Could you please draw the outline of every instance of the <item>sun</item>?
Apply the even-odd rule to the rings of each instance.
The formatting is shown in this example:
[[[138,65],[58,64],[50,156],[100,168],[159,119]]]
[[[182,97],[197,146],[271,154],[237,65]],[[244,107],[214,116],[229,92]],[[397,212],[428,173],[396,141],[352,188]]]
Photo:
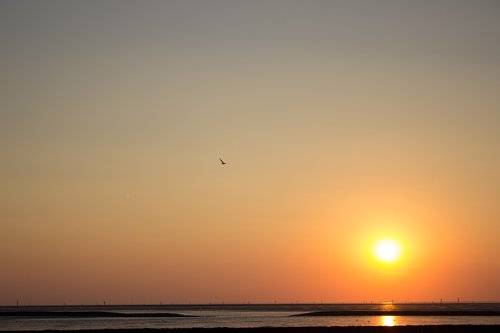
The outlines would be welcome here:
[[[402,252],[402,248],[399,242],[393,239],[387,238],[378,240],[373,247],[373,254],[376,260],[382,263],[386,264],[396,262],[401,256]]]

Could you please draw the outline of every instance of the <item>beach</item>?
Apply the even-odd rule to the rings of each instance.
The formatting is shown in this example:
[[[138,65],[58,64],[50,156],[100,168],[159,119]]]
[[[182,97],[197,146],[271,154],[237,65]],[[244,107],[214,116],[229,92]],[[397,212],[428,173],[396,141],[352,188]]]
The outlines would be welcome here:
[[[77,333],[162,333],[160,332],[169,333],[467,333],[471,332],[480,333],[500,332],[500,325],[433,325],[431,326],[396,326],[392,327],[376,326],[369,327],[363,326],[339,327],[283,327],[245,328],[201,328],[179,329],[118,329],[96,330],[78,330]],[[45,331],[23,331],[26,332],[76,332],[73,330],[47,330]]]
[[[456,303],[454,304],[281,304],[185,305],[124,305],[90,306],[48,306],[16,307],[0,307],[0,331],[66,331],[93,332],[112,331],[116,332],[129,331],[139,332],[152,330],[156,331],[189,332],[336,332],[432,332],[465,332],[500,331],[500,303]]]

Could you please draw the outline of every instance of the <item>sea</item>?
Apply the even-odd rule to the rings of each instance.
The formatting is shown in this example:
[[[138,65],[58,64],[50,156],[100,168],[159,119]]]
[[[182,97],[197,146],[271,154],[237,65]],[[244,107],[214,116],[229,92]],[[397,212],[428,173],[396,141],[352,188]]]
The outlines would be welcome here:
[[[229,327],[233,328],[254,327],[300,327],[329,326],[387,326],[412,325],[500,325],[500,316],[444,316],[438,315],[432,316],[394,316],[389,314],[391,310],[402,311],[406,310],[439,311],[500,311],[500,303],[435,303],[403,304],[384,303],[380,304],[228,304],[180,305],[123,305],[89,306],[56,306],[0,307],[0,312],[17,311],[62,311],[66,312],[99,311],[127,313],[174,313],[187,315],[192,317],[154,317],[84,318],[66,317],[62,318],[42,317],[30,317],[0,316],[0,331],[49,330],[114,329],[161,328],[206,328]],[[321,317],[293,316],[297,314],[320,311],[355,311],[380,310],[387,311],[388,315],[368,316],[361,316],[353,315],[347,316]]]

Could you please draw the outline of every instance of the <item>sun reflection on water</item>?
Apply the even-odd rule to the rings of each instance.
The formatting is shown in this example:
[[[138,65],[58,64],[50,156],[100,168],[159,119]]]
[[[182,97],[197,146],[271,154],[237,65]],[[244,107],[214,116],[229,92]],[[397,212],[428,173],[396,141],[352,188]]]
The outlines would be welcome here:
[[[396,325],[395,316],[381,316],[380,319],[380,325],[383,326],[394,326]]]
[[[388,311],[390,310],[394,310],[395,307],[393,303],[391,302],[384,302],[382,306],[382,310]]]

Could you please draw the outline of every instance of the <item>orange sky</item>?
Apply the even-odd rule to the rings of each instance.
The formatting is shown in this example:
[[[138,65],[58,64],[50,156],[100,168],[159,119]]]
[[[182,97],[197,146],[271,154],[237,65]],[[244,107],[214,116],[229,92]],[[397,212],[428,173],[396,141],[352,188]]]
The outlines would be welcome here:
[[[499,5],[488,1],[399,2],[401,1],[205,1],[127,2],[3,1],[0,7],[0,34],[2,42],[0,102],[0,185],[0,304],[51,304],[231,302],[328,302],[473,300],[500,301],[500,251],[497,243],[500,232],[500,104],[497,91],[500,86]],[[392,266],[374,263],[369,250],[375,239],[392,236],[403,244],[404,256]],[[220,166],[219,156],[229,163]]]

